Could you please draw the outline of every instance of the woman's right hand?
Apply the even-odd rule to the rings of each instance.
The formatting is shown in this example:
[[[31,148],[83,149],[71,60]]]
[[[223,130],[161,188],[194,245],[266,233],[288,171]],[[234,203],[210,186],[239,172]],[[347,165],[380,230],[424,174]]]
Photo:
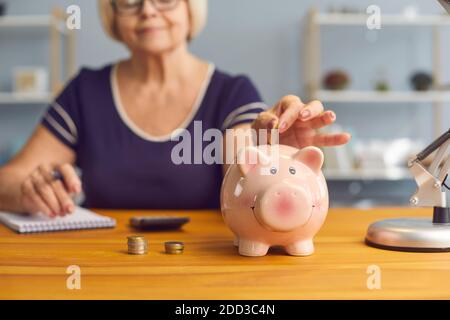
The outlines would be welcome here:
[[[50,217],[64,216],[73,212],[75,207],[73,196],[81,192],[81,182],[74,168],[71,164],[64,164],[55,166],[47,165],[41,165],[28,176],[23,182],[21,186],[21,195],[20,199],[23,209],[27,212],[33,214],[42,213]],[[54,174],[55,171],[61,173],[62,179],[55,179]]]

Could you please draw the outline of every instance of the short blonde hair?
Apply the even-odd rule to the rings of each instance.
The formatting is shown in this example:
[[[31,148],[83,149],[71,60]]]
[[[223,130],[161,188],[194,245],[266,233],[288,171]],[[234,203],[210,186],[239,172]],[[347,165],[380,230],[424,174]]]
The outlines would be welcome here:
[[[185,0],[188,2],[188,6],[190,15],[190,20],[191,24],[188,39],[190,42],[193,39],[202,31],[206,24],[207,18],[207,0]],[[111,4],[111,0],[98,0],[99,7],[99,11],[101,19],[104,29],[109,36],[113,39],[120,42],[120,38],[116,31],[115,24],[115,14]]]

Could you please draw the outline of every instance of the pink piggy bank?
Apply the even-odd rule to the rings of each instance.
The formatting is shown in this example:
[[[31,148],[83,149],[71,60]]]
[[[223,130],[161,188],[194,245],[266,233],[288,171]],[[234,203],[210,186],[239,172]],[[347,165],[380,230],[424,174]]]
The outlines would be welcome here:
[[[311,255],[314,251],[313,238],[323,224],[327,215],[329,202],[327,185],[321,170],[324,159],[322,151],[315,147],[306,147],[300,150],[289,146],[281,145],[272,146],[268,145],[242,148],[238,154],[236,163],[230,166],[223,180],[221,192],[221,210],[225,222],[235,235],[235,245],[239,247],[239,254],[247,256],[264,256],[272,245],[283,246],[288,254],[298,256],[304,256]]]

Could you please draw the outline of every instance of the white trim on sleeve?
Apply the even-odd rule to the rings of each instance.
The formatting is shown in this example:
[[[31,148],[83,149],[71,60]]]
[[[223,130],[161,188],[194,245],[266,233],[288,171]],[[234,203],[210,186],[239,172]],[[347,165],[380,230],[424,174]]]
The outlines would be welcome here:
[[[247,104],[240,107],[231,112],[230,113],[225,119],[222,126],[222,130],[226,129],[227,128],[232,124],[238,121],[245,120],[249,119],[252,120],[256,119],[259,113],[254,113],[242,114],[249,110],[254,109],[261,108],[265,110],[267,109],[267,105],[261,102],[256,102],[248,104]]]
[[[69,129],[72,136],[77,140],[78,136],[78,133],[77,128],[74,122],[68,113],[63,109],[59,103],[55,102],[52,105],[53,109],[59,114],[66,124]]]
[[[51,115],[47,113],[45,117],[45,118],[52,127],[60,134],[70,143],[73,145],[75,145],[77,141],[77,139],[70,133],[59,124]]]

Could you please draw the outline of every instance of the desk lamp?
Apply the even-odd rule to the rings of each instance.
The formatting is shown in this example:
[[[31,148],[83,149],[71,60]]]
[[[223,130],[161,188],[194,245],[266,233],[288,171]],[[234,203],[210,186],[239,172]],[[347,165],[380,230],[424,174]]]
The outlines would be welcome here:
[[[399,251],[430,252],[437,252],[450,251],[450,211],[449,204],[446,203],[446,190],[450,190],[450,183],[445,181],[447,181],[450,169],[450,155],[446,156],[446,152],[450,144],[450,129],[434,141],[408,163],[409,168],[418,186],[416,192],[410,199],[411,204],[415,206],[426,207],[433,207],[433,218],[412,218],[390,219],[379,221],[370,225],[367,231],[366,238],[366,244],[378,248]],[[421,162],[430,155],[437,150],[432,162],[428,168]]]

